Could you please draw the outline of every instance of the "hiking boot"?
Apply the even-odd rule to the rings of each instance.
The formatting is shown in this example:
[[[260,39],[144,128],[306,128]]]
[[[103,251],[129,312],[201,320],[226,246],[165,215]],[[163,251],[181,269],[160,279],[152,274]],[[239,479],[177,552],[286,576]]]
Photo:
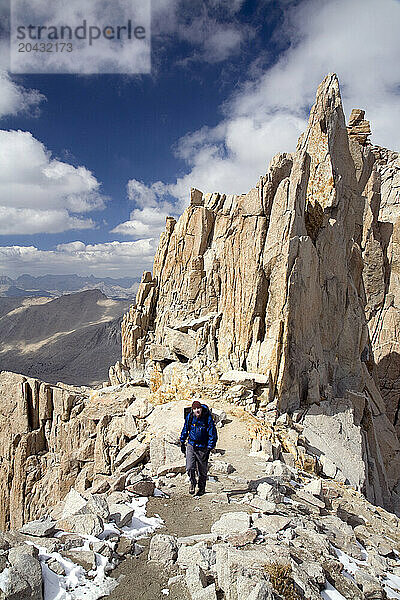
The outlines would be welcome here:
[[[190,485],[189,490],[189,494],[193,494],[192,495],[195,493],[195,485],[191,484]]]
[[[203,488],[199,488],[195,495],[197,497],[201,496],[205,494],[205,489]]]

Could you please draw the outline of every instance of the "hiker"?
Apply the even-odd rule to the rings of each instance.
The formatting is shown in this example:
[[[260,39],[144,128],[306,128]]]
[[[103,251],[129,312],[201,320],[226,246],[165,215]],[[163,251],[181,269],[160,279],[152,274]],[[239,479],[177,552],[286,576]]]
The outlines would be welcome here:
[[[191,410],[186,417],[180,438],[182,452],[186,457],[186,470],[190,480],[189,494],[194,494],[196,486],[196,470],[198,474],[198,490],[195,496],[202,496],[205,492],[209,455],[211,450],[216,446],[217,438],[217,431],[209,408],[204,403],[203,405],[196,399],[192,404]],[[188,441],[187,447],[185,444],[187,438]]]

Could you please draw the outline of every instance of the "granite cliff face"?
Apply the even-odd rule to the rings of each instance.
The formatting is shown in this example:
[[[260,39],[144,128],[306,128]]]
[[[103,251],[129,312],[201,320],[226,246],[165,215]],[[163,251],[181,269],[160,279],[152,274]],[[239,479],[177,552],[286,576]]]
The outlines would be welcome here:
[[[140,436],[141,420],[153,410],[147,404],[148,389],[126,385],[123,390],[107,387],[102,391],[94,392],[87,388],[76,388],[62,384],[52,385],[14,373],[3,371],[0,375],[0,457],[0,530],[20,528],[25,522],[47,515],[55,504],[66,496],[72,486],[82,492],[91,487],[96,492],[122,489],[126,482],[127,471],[147,459],[149,448],[148,443],[142,443],[144,436]],[[132,442],[126,455],[114,460],[128,442]]]
[[[378,225],[379,214],[392,215],[398,199],[398,159],[396,154],[372,146],[368,141],[370,130],[362,110],[354,110],[346,128],[337,77],[330,73],[319,86],[306,131],[300,138],[295,153],[275,155],[265,176],[246,195],[205,194],[192,188],[190,205],[177,222],[170,218],[161,237],[152,273],[144,273],[135,304],[125,316],[122,325],[122,361],[110,370],[110,380],[115,383],[138,377],[159,378],[163,385],[187,386],[189,381],[204,385],[221,381],[239,384],[249,378],[255,388],[249,407],[263,421],[287,413],[305,426],[305,435],[317,459],[335,476],[349,481],[375,502],[389,506],[398,499],[395,490],[400,474],[399,464],[400,446],[393,427],[398,400],[386,398],[394,384],[390,378],[397,365],[395,352],[381,349],[388,339],[394,348],[398,313],[390,309],[394,301],[389,285],[396,288],[396,229]],[[384,387],[385,403],[379,390],[379,379]],[[376,194],[382,194],[380,214]]]
[[[379,147],[372,147],[371,149],[376,159],[371,176],[365,190],[366,202],[364,218],[362,245],[364,265],[363,276],[366,298],[366,311],[377,376],[389,419],[394,423],[398,436],[400,432],[399,414],[400,402],[400,354],[399,343],[400,321],[400,163],[399,154]]]

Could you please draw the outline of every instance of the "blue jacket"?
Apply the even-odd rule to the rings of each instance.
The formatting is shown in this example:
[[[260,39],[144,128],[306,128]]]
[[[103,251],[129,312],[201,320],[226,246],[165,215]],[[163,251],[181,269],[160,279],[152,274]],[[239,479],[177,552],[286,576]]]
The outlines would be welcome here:
[[[188,437],[188,443],[194,446],[192,447],[213,449],[216,445],[217,441],[217,432],[210,410],[206,405],[202,404],[202,413],[198,419],[191,410],[187,416],[180,437],[180,442],[184,443]],[[190,426],[189,421],[191,421]]]

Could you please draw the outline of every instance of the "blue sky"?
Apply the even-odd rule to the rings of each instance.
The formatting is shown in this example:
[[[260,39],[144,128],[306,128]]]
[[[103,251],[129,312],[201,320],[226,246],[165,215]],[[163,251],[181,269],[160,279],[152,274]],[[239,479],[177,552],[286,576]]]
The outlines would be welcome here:
[[[0,272],[13,277],[20,274],[73,273],[101,276],[137,276],[150,267],[159,236],[168,213],[178,218],[187,204],[191,185],[205,192],[244,193],[255,184],[276,151],[294,151],[319,83],[328,72],[335,71],[339,76],[346,114],[354,107],[365,108],[372,125],[372,142],[399,150],[400,8],[399,0],[207,0],[152,0],[152,72],[148,75],[12,75],[8,73],[7,36],[1,38],[0,89]],[[3,25],[7,23],[7,9],[3,4]]]

